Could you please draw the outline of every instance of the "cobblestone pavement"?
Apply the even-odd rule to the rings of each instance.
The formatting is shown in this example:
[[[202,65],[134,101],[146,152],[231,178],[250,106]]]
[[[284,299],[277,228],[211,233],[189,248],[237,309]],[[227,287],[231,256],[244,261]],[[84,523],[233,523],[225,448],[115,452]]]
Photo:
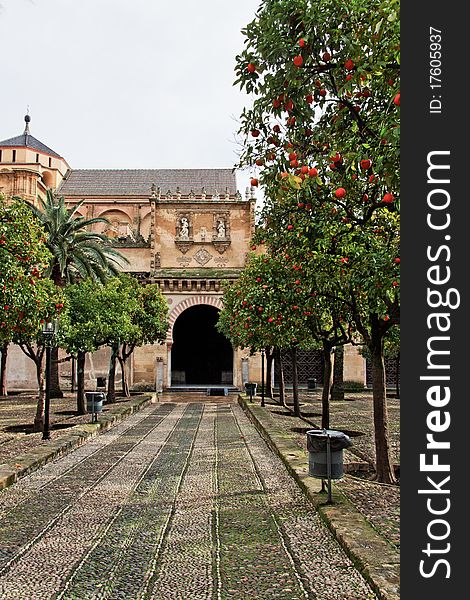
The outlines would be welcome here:
[[[36,410],[37,396],[33,394],[22,393],[20,394],[0,397],[0,464],[10,461],[21,455],[41,447],[46,447],[50,443],[42,440],[42,432],[33,432],[33,423]],[[50,407],[50,432],[51,440],[55,441],[68,434],[73,426],[91,422],[91,414],[78,415],[76,411],[76,399],[74,394],[66,392],[63,398],[53,398]],[[114,408],[126,405],[132,398],[117,397],[115,404],[104,405],[102,414],[110,413]]]
[[[398,548],[400,544],[400,486],[382,485],[367,479],[367,472],[361,477],[348,476],[336,482],[337,487],[344,492],[353,504],[385,539]],[[355,459],[355,455],[373,465],[375,461],[372,396],[371,392],[364,393],[346,394],[346,400],[330,402],[330,428],[352,433],[353,448],[345,452],[345,462]],[[308,430],[308,424],[290,415],[281,407],[274,403],[267,403],[266,407],[270,412],[278,425],[295,441],[299,448],[306,451],[306,435],[303,429]],[[389,434],[391,458],[394,463],[399,464],[400,460],[400,400],[388,397]],[[302,412],[317,427],[321,427],[321,389],[314,392],[301,391]],[[300,428],[302,432],[295,432]]]
[[[177,599],[183,600],[276,599],[368,600],[376,597],[278,459],[270,451],[237,404],[229,403],[167,402],[150,406],[61,459],[53,462],[0,493],[0,598],[8,600]]]

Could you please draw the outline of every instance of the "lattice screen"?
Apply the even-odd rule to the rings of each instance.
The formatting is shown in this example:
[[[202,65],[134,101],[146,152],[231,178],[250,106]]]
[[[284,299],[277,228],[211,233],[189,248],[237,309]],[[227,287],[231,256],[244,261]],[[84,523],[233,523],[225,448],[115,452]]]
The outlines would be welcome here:
[[[297,350],[298,378],[299,384],[303,385],[307,385],[309,379],[315,378],[318,385],[323,385],[323,359],[321,350]],[[292,385],[292,364],[290,351],[282,351],[282,359],[284,370],[285,385]],[[274,369],[275,385],[279,380],[279,364],[275,360],[275,371]]]
[[[384,359],[386,374],[386,386],[390,388],[396,387],[396,360],[392,358],[386,358]],[[366,384],[369,388],[372,386],[372,374],[371,361],[368,357],[366,360]],[[398,381],[400,384],[400,368],[398,371]]]

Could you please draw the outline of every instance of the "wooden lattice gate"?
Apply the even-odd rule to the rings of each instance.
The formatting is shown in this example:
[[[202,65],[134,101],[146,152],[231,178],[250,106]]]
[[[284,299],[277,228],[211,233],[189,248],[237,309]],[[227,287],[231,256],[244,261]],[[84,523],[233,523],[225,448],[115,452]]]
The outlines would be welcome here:
[[[323,358],[321,350],[303,350],[297,349],[297,359],[298,377],[299,385],[307,385],[309,379],[315,379],[318,385],[323,385]],[[286,350],[282,352],[282,360],[284,371],[285,385],[292,385],[293,380],[292,361],[290,351]],[[276,386],[279,381],[279,365],[276,359],[274,369],[274,380]]]

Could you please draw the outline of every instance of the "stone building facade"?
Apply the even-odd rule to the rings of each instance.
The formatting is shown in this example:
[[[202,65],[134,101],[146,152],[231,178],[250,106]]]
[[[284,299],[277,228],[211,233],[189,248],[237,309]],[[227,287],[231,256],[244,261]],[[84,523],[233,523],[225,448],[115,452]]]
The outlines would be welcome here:
[[[0,191],[6,195],[18,195],[33,201],[39,196],[44,196],[47,188],[55,189],[72,206],[82,201],[79,214],[85,217],[105,217],[109,223],[96,226],[99,231],[107,234],[129,262],[123,268],[137,277],[144,283],[158,283],[169,304],[170,324],[165,342],[159,345],[141,347],[134,351],[129,367],[129,382],[134,389],[163,389],[178,387],[194,388],[212,386],[239,388],[249,379],[260,380],[260,358],[233,347],[215,328],[218,311],[222,308],[223,284],[236,278],[245,264],[255,223],[255,197],[252,189],[247,189],[242,195],[237,189],[235,174],[229,169],[121,169],[71,169],[65,159],[31,135],[27,115],[24,134],[0,142]],[[9,384],[11,389],[35,387],[34,368],[16,347],[9,353]],[[107,376],[109,351],[105,347],[87,358],[87,386],[93,388],[98,377]],[[352,370],[349,379],[364,380],[363,361],[354,356],[347,365]],[[62,377],[71,377],[69,362],[61,366]]]

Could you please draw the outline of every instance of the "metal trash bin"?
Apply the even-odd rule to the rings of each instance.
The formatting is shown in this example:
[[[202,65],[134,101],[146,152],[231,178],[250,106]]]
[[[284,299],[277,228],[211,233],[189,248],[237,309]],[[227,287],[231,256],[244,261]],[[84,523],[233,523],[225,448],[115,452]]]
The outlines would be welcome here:
[[[86,392],[87,406],[87,412],[92,413],[92,421],[95,415],[95,421],[97,413],[101,413],[103,409],[103,402],[105,398],[105,394],[102,392]]]
[[[309,453],[309,475],[317,478],[326,479],[341,479],[343,476],[343,449],[350,447],[352,443],[349,436],[340,431],[324,429],[322,430],[311,430],[307,432],[307,449]],[[330,447],[330,473],[328,473],[328,439]]]
[[[307,380],[308,386],[308,390],[311,390],[316,389],[316,383],[317,383],[315,378],[311,378]]]
[[[250,396],[250,402],[256,394],[257,388],[257,383],[252,382],[248,382],[246,383],[245,384],[245,390],[246,394]]]

